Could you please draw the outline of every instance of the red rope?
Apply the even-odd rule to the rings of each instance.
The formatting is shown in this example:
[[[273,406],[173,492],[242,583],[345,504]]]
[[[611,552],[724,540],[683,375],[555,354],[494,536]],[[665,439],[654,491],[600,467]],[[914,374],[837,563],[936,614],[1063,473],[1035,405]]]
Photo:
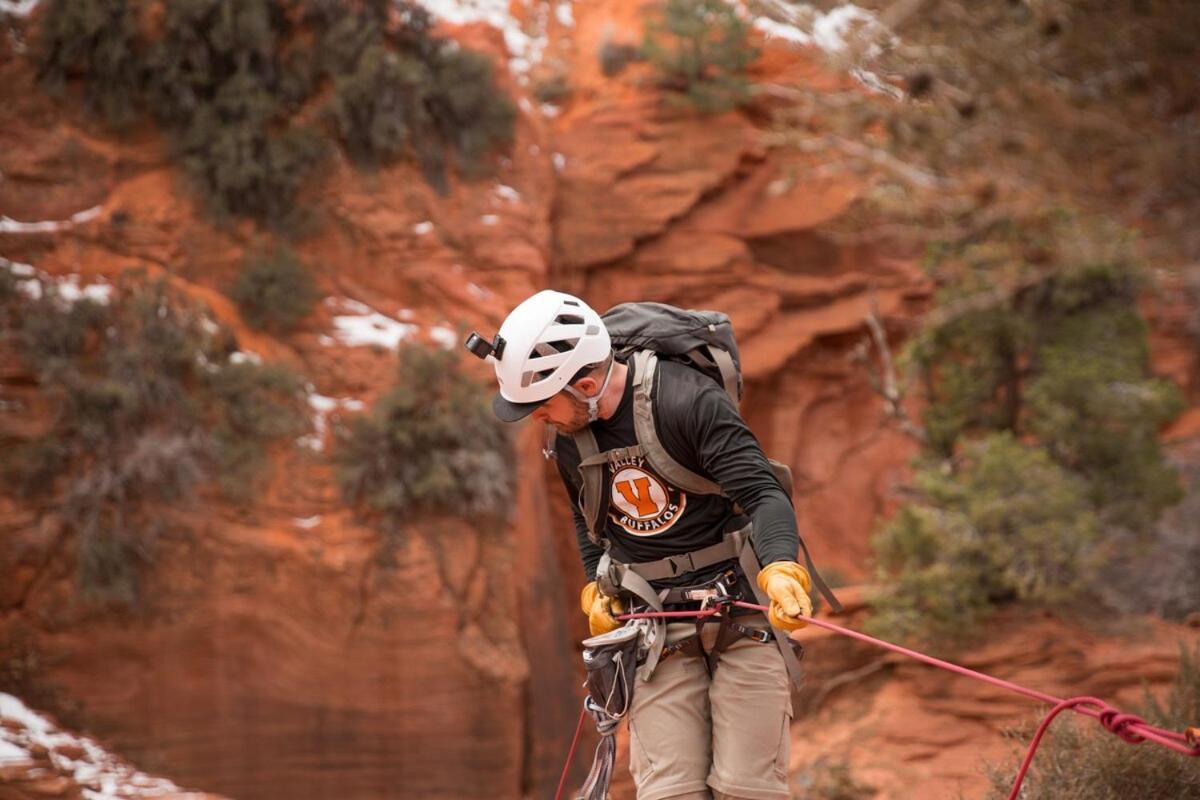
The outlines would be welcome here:
[[[1007,800],[1017,800],[1021,785],[1031,764],[1035,752],[1050,724],[1059,713],[1069,709],[1079,711],[1078,706],[1085,704],[1099,706],[1099,719],[1104,727],[1127,742],[1137,744],[1144,741],[1144,737],[1127,729],[1134,724],[1145,725],[1144,721],[1133,715],[1123,714],[1097,698],[1082,696],[1058,702],[1040,724],[1031,742],[1014,782],[1013,788]],[[1180,751],[1190,755],[1200,755],[1200,752]]]
[[[1039,727],[1031,743],[1014,783],[1008,800],[1016,800],[1025,776],[1042,737],[1055,717],[1061,712],[1068,709],[1098,720],[1106,730],[1133,744],[1149,740],[1187,756],[1200,757],[1200,742],[1195,742],[1184,734],[1152,726],[1134,715],[1122,713],[1105,702],[1093,697],[1077,697],[1065,700],[1001,679],[821,620],[800,616],[805,622],[906,656],[930,665],[1020,694],[1053,706]],[[617,616],[618,620],[658,617],[705,617],[718,613],[720,609],[713,608],[695,612],[647,612]],[[766,612],[768,607],[736,600],[734,606]]]
[[[581,710],[580,715],[574,735],[558,785],[555,796],[555,800],[561,800],[562,794],[569,771],[576,749],[587,713],[586,703]]]

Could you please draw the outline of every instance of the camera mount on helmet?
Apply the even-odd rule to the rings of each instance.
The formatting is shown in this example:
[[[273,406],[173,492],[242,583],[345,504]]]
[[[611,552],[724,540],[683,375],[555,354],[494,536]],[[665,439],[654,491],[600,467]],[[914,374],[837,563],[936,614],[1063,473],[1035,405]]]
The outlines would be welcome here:
[[[464,343],[465,348],[481,360],[498,359],[502,357],[506,342],[498,333],[490,343],[477,333],[473,331]]]

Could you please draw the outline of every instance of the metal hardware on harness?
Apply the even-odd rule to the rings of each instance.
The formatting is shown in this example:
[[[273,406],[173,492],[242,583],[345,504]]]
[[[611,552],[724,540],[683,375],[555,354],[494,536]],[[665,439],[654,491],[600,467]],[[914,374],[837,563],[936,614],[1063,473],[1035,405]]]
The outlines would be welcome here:
[[[721,654],[739,636],[748,638],[760,644],[769,644],[774,636],[769,629],[759,629],[740,624],[733,619],[732,612],[742,597],[738,590],[740,577],[737,571],[730,569],[705,585],[694,587],[672,589],[664,599],[665,602],[693,601],[700,599],[701,603],[695,623],[697,632],[662,648],[659,661],[679,653],[703,658],[706,668],[710,676],[716,671]],[[701,632],[704,625],[719,624],[716,638],[711,648],[706,651],[701,640]]]
[[[706,607],[708,601],[719,596],[718,590],[711,588],[705,588],[703,589],[694,589],[686,590],[682,593],[685,600],[692,601],[703,601],[702,608]]]
[[[721,608],[722,612],[732,608],[732,602],[741,598],[740,594],[731,593],[730,586],[737,583],[737,574],[731,571],[725,571],[715,582],[708,586],[682,590],[682,598],[688,601],[701,601],[701,610],[716,607]]]
[[[731,569],[704,584],[687,587],[676,587],[666,590],[662,597],[663,604],[671,604],[700,601],[702,609],[717,605],[723,600],[728,601],[743,599],[737,589],[739,582],[739,575]]]
[[[736,586],[737,576],[733,571],[727,571],[713,584],[708,595],[702,598],[701,610],[714,607],[720,609],[722,617],[727,616],[732,609],[734,601],[742,599],[740,594],[730,592],[730,586]]]
[[[730,628],[744,636],[753,640],[761,644],[767,644],[771,642],[773,637],[769,629],[758,629],[745,626],[731,620],[727,623]]]

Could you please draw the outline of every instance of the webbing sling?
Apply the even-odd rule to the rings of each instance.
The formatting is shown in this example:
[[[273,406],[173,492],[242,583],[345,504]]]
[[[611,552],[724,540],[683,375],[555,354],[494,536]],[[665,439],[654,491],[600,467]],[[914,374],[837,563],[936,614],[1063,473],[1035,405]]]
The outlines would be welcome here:
[[[801,667],[790,642],[787,633],[771,625],[771,630],[793,684],[797,690],[802,688],[803,676]],[[758,585],[757,578],[761,565],[752,547],[744,546],[739,557],[739,563],[743,572],[746,576],[760,605],[770,607],[770,599]]]
[[[649,584],[647,580],[626,565],[613,561],[606,547],[597,568],[597,584],[602,593],[615,597],[623,591],[636,596],[655,611],[663,611],[662,599],[666,592],[659,593]],[[666,621],[660,618],[652,620],[644,644],[647,649],[646,659],[636,672],[643,681],[649,680],[658,663],[666,636]]]

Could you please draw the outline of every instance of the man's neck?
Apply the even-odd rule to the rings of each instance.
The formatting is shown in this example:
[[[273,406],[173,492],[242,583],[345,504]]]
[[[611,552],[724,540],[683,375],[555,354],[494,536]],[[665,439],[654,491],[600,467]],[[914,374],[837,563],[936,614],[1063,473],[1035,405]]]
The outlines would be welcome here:
[[[615,361],[611,378],[599,402],[598,415],[600,419],[609,419],[616,413],[624,394],[628,377],[628,365]]]

